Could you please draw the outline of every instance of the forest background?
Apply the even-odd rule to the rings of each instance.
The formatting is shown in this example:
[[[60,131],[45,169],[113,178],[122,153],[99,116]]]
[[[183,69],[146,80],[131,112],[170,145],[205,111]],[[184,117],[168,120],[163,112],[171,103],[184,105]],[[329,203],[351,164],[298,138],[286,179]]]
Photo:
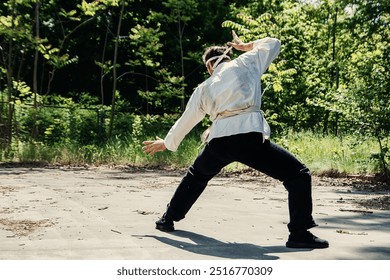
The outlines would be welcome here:
[[[194,88],[209,75],[200,59],[206,46],[222,45],[231,40],[231,30],[235,30],[244,42],[268,36],[279,38],[282,42],[281,53],[262,78],[263,110],[272,130],[272,139],[297,155],[315,172],[366,174],[377,174],[389,178],[390,80],[390,0],[296,0],[238,0],[234,1],[212,0],[195,1],[191,0],[97,0],[93,1],[59,0],[5,0],[0,5],[0,161],[45,162],[56,164],[117,164],[187,166],[200,150],[200,134],[211,123],[207,119],[197,126],[184,141],[176,153],[165,152],[150,158],[141,152],[142,141],[159,135],[163,137],[181,114]]]

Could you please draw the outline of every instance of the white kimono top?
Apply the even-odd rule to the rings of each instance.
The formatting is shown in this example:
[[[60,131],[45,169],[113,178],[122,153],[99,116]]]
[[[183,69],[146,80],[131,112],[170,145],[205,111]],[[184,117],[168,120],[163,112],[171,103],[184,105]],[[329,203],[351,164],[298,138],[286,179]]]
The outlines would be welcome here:
[[[260,110],[261,106],[261,76],[267,69],[272,62],[279,54],[281,42],[277,39],[268,37],[254,41],[253,50],[245,52],[235,59],[227,62],[223,62],[216,67],[212,75],[197,87],[190,98],[182,115],[172,127],[164,139],[164,143],[167,149],[171,151],[176,151],[184,137],[204,118],[206,114],[210,116],[210,119],[213,123],[210,129],[207,141],[221,137],[251,132],[261,132],[266,137],[270,137],[270,129],[263,115]]]

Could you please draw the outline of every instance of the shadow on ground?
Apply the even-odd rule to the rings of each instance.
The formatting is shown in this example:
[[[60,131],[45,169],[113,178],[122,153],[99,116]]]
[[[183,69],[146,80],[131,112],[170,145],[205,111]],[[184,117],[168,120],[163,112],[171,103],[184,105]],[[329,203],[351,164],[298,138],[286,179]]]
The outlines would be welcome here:
[[[291,249],[284,246],[262,246],[246,243],[235,243],[225,242],[192,232],[180,230],[177,230],[171,233],[172,238],[162,236],[150,235],[137,235],[137,237],[147,237],[154,238],[163,243],[192,253],[229,259],[241,259],[264,260],[275,260],[280,258],[276,256],[272,256],[273,253],[279,253],[299,251],[310,251],[310,249]],[[187,239],[188,241],[177,240],[176,237]]]

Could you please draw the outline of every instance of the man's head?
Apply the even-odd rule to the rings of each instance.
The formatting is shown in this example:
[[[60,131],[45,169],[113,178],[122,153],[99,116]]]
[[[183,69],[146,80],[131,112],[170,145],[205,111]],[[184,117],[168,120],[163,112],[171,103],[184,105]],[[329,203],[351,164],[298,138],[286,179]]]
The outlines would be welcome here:
[[[210,74],[211,75],[220,62],[225,61],[227,61],[231,60],[232,54],[232,52],[231,47],[221,46],[211,46],[213,47],[208,47],[205,51],[202,57],[203,62],[206,66]]]

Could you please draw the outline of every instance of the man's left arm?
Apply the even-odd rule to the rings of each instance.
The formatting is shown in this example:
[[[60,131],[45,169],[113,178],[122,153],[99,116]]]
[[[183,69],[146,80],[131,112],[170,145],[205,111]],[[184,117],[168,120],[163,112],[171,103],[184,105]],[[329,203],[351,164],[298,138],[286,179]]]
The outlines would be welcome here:
[[[253,49],[257,51],[257,56],[259,63],[258,67],[260,70],[260,74],[263,74],[276,57],[278,56],[280,52],[281,44],[280,40],[270,37],[265,37],[267,38],[260,39],[253,42]]]
[[[255,61],[255,68],[259,75],[263,74],[272,62],[278,55],[280,51],[281,43],[279,39],[268,37],[264,38],[253,41],[246,43],[241,40],[233,30],[232,32],[232,41],[227,43],[230,46],[238,50],[242,51],[246,53],[240,57],[246,65],[252,65],[252,63],[247,63],[247,61]]]

